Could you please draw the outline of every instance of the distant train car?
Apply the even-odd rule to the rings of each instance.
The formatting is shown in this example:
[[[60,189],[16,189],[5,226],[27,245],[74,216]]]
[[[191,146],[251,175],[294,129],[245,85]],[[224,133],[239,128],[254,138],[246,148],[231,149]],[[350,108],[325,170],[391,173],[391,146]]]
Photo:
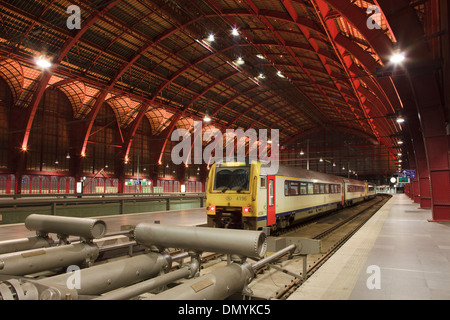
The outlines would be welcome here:
[[[361,181],[350,179],[345,178],[343,179],[344,183],[344,191],[345,205],[351,205],[362,201],[366,199],[367,190],[366,185],[366,183]]]
[[[283,228],[321,213],[338,209],[350,205],[368,198],[366,183],[357,180],[347,179],[341,177],[288,166],[280,166],[276,174],[267,174],[267,167],[256,161],[251,164],[240,162],[229,162],[231,163],[215,164],[211,167],[206,188],[207,221],[209,227],[250,229],[257,230],[268,227],[274,230]]]

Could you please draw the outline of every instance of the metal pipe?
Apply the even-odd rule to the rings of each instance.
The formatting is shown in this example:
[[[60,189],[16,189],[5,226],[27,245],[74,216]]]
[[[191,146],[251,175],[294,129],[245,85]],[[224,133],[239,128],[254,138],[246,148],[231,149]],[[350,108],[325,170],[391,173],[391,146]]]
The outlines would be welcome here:
[[[73,265],[79,265],[84,264],[88,261],[93,261],[98,258],[99,250],[96,245],[83,243],[54,247],[38,249],[0,255],[0,274],[5,275],[13,275],[17,276],[30,274],[42,271]]]
[[[25,221],[25,225],[28,230],[36,231],[42,234],[53,233],[64,235],[69,236],[67,235],[78,236],[87,239],[98,239],[103,237],[106,232],[106,225],[103,220],[83,218],[69,217],[53,216],[34,214],[30,214]]]
[[[80,270],[79,277],[79,288],[77,288],[78,295],[98,295],[153,277],[159,274],[163,269],[170,268],[171,262],[170,255],[151,252],[151,253],[141,255],[91,267]],[[36,281],[41,285],[45,285],[49,287],[67,287],[67,285],[73,278],[72,272],[51,277]]]
[[[252,269],[255,270],[260,267],[273,261],[278,259],[282,256],[291,251],[295,250],[296,246],[295,244],[291,244],[285,248],[280,250],[269,256],[260,260],[254,264],[252,265]]]
[[[211,252],[215,252],[227,254],[234,254],[251,257],[264,257],[267,248],[266,235],[261,231],[257,231],[230,229],[226,229],[199,227],[194,227],[159,225],[144,223],[140,223],[135,227],[134,235],[137,242],[149,247],[154,246],[166,248],[182,248],[196,251]]]
[[[15,252],[34,249],[39,248],[49,247],[53,245],[54,241],[52,238],[48,237],[36,236],[31,237],[19,239],[0,241],[0,254]]]
[[[130,242],[105,246],[99,248],[99,251],[102,252],[118,249],[125,248],[134,245],[138,244],[134,241],[130,241]]]
[[[189,280],[175,287],[153,296],[148,299],[150,300],[222,300],[238,292],[242,292],[245,287],[253,278],[253,271],[248,263],[244,263],[243,266],[233,263],[225,267],[217,269],[212,272],[197,278]]]
[[[192,272],[192,266],[188,265],[179,269],[151,279],[129,286],[125,288],[116,290],[112,292],[109,292],[97,298],[92,299],[95,300],[127,300],[168,284],[180,279],[188,277]]]
[[[243,292],[248,284],[254,279],[254,270],[263,265],[278,259],[285,254],[295,249],[296,245],[292,244],[268,257],[263,259],[252,265],[245,263],[241,265],[234,263],[222,268],[217,269],[210,273],[195,279],[189,280],[182,284],[149,298],[149,300],[222,300],[236,293]]]

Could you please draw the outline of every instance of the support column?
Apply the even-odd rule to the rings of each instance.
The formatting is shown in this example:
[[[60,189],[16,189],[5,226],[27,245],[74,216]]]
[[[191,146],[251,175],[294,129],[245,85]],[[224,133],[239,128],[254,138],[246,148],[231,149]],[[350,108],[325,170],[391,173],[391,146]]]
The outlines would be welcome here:
[[[447,133],[447,125],[448,105],[450,101],[446,101],[442,93],[446,91],[445,87],[438,81],[441,64],[435,61],[428,43],[422,40],[426,36],[425,32],[408,0],[376,0],[377,4],[381,9],[400,48],[407,51],[407,59],[404,64],[405,75],[393,78],[396,86],[406,85],[410,88],[405,87],[403,92],[398,91],[403,100],[412,97],[421,127],[412,129],[416,131],[420,128],[423,140],[430,181],[431,193],[432,221],[450,221],[450,174],[449,151],[449,137]],[[441,13],[440,19],[448,22],[448,10]],[[422,187],[424,181],[419,178],[422,205],[423,192]],[[439,57],[448,61],[448,57],[444,55]],[[430,11],[431,16],[440,12]]]

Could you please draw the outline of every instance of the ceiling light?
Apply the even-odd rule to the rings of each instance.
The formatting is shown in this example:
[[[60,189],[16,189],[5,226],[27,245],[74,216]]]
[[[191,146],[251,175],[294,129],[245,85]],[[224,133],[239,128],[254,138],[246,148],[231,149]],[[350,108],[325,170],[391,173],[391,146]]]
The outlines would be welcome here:
[[[203,117],[203,121],[208,122],[212,121],[211,120],[211,119],[206,111],[204,118]]]
[[[265,59],[265,57],[261,54],[257,54],[256,57],[258,57],[260,59]]]
[[[397,50],[398,51],[394,52],[390,59],[390,62],[396,64],[398,64],[404,61],[406,57],[404,53]]]
[[[239,32],[237,28],[235,27],[234,26],[231,32],[232,35],[235,36],[239,36]]]
[[[396,120],[397,123],[402,123],[406,120],[402,117],[398,117]]]
[[[239,57],[235,60],[236,64],[241,65],[245,63],[245,61],[241,58],[243,57]]]
[[[70,159],[70,154],[68,153],[67,152],[66,159]]]
[[[304,155],[304,153],[302,149],[299,154],[302,155]]]
[[[322,162],[324,161],[321,157],[319,161]]]
[[[262,73],[261,72],[258,76],[259,79],[265,79],[265,75]]]
[[[403,144],[403,141],[400,140],[399,139],[398,144]]]
[[[41,68],[46,69],[51,67],[52,65],[49,58],[44,55],[42,55],[35,59],[35,64]]]
[[[402,153],[399,153],[396,155],[401,156],[402,156]]]
[[[281,78],[285,78],[285,76],[280,72],[282,71],[277,71],[277,75]]]
[[[207,41],[212,42],[215,40],[214,34],[210,33],[207,39]]]

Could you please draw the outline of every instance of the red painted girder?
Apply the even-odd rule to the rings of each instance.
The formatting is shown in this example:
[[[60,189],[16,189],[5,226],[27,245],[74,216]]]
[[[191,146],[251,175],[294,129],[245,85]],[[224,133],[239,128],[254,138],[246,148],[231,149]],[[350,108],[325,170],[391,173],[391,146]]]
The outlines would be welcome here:
[[[276,61],[270,58],[262,47],[259,47],[260,52],[261,52],[275,65],[277,65]],[[313,105],[315,105],[314,100],[309,95],[309,94],[299,88],[299,89],[310,101]],[[245,36],[252,44],[254,41],[251,36],[247,33],[243,32],[243,36]],[[296,58],[294,53],[293,55],[292,49],[290,54],[294,56],[294,60],[301,65],[302,67],[303,63],[297,59]],[[230,17],[226,17],[229,22],[234,25],[235,21]],[[311,76],[310,72],[307,70],[303,69],[305,73]],[[266,18],[266,23],[268,23],[267,19]],[[272,28],[273,30],[273,25]]]
[[[38,85],[33,95],[32,99],[28,108],[29,112],[21,147],[26,150],[33,121],[40,101],[51,77],[53,73],[57,68],[61,62],[74,45],[87,30],[107,11],[116,5],[121,0],[117,0],[109,3],[99,11],[89,16],[75,35],[67,40],[52,63],[52,67],[48,70],[43,72]]]
[[[389,58],[392,52],[393,46],[391,40],[384,34],[383,30],[375,28],[371,29],[367,28],[367,21],[368,17],[365,10],[350,2],[339,0],[323,0],[326,2],[348,20],[364,37],[380,58],[384,61],[389,61]]]
[[[337,34],[336,26],[333,21],[329,20],[325,21],[324,17],[326,16],[329,10],[328,5],[321,0],[316,0],[316,3],[312,2],[316,12],[320,20],[334,50],[337,57],[340,58],[342,66],[347,75],[351,79],[351,75],[348,70],[349,65],[352,64],[351,59],[346,59],[342,57],[342,52],[339,51],[334,41],[332,34]],[[360,108],[363,112],[365,117],[368,118],[368,116],[365,111],[359,95],[356,89],[355,89],[353,80],[350,80],[350,82],[354,90],[354,93],[358,100],[360,105]],[[369,126],[375,135],[380,139],[378,133],[370,121],[368,121]],[[364,127],[363,121],[359,123]]]
[[[276,19],[291,21],[297,24],[305,27],[319,33],[324,33],[320,26],[313,21],[302,17],[297,17],[296,21],[292,19],[289,14],[283,12],[263,9],[259,9],[259,15]],[[251,16],[255,14],[251,12],[245,8],[238,8],[236,9],[221,9],[220,15],[224,17],[245,16]],[[204,17],[213,17],[217,15],[207,15]]]
[[[380,143],[373,137],[362,131],[350,128],[337,125],[334,125],[332,129],[336,131],[338,131],[358,136],[367,140],[373,144],[374,145],[376,145]],[[297,140],[307,136],[314,133],[320,132],[324,129],[320,127],[316,127],[308,130],[302,130],[300,129],[297,134],[295,134],[288,138],[280,142],[280,145],[288,145],[295,142]]]
[[[363,51],[361,47],[354,43],[343,35],[339,33],[334,36],[335,42],[343,47],[360,61],[368,71],[375,74],[376,68],[380,66],[378,62],[367,52]],[[324,37],[326,37],[321,27],[314,22],[308,19],[300,19],[294,20],[289,14],[282,12],[260,9],[259,14],[267,17],[297,24],[300,27],[304,27],[319,33]],[[381,78],[376,80],[382,88],[383,93],[382,96],[386,95],[390,98],[383,99],[386,105],[392,104],[394,109],[397,110],[401,107],[401,102],[398,97],[398,94],[390,78]],[[225,9],[221,11],[221,15],[228,16],[240,15],[249,16],[253,14],[247,9],[241,8],[239,9]],[[373,87],[370,88],[375,91]]]

